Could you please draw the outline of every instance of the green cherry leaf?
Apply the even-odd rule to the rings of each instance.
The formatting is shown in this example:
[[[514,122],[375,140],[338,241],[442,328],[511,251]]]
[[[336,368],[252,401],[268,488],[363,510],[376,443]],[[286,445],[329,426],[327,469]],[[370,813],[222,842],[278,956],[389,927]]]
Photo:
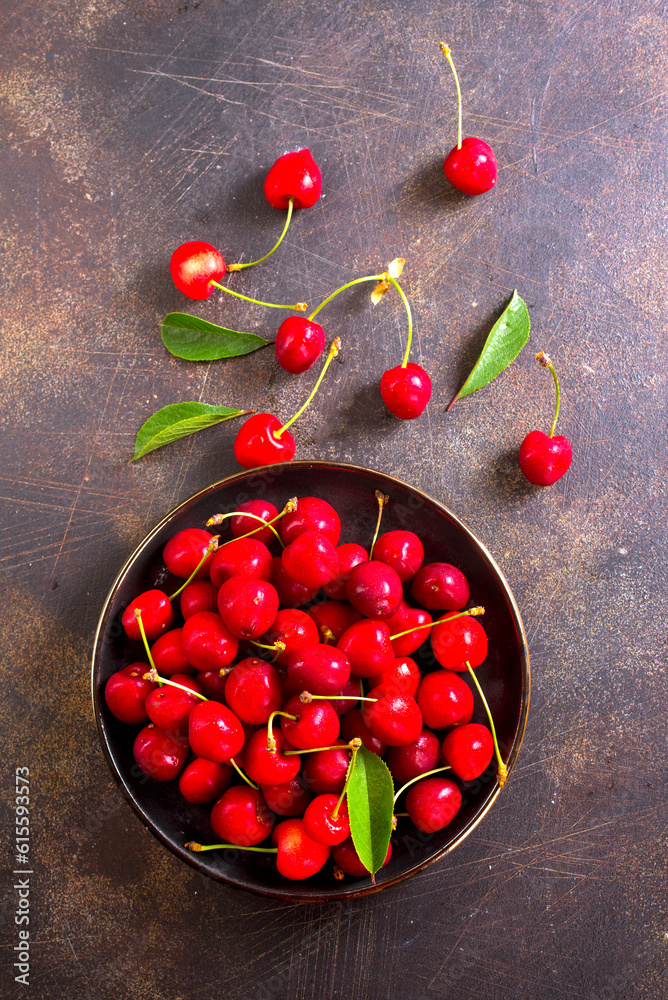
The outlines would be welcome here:
[[[174,312],[167,315],[161,324],[161,333],[163,342],[168,351],[177,357],[191,361],[209,361],[249,354],[262,347],[266,347],[270,342],[255,334],[240,332],[225,328],[186,313]]]
[[[527,307],[515,289],[510,302],[491,330],[479,358],[465,383],[447,408],[449,410],[458,399],[475,391],[488,384],[515,360],[528,339],[530,330],[530,319]]]
[[[347,792],[347,799],[352,839],[360,859],[370,873],[375,874],[384,864],[392,829],[393,807],[393,781],[386,764],[376,755],[362,746],[357,753]]]
[[[161,447],[201,430],[232,418],[251,412],[223,406],[216,406],[193,401],[170,404],[158,410],[142,424],[137,434],[132,462]]]

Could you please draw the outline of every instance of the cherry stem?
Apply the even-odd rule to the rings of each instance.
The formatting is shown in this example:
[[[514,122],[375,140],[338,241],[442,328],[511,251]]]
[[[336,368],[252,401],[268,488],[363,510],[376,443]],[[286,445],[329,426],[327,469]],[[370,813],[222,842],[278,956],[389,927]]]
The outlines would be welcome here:
[[[272,432],[274,438],[278,440],[283,433],[299,418],[309,405],[316,393],[333,358],[338,355],[341,345],[341,340],[337,337],[333,342],[330,348],[327,358],[320,374],[312,390],[304,403],[293,417],[277,430]]]
[[[378,536],[384,506],[389,502],[389,497],[376,489],[375,494],[378,504],[378,512],[374,535],[372,541],[369,554],[369,560],[373,560],[373,552]]]
[[[255,261],[247,263],[235,263],[227,266],[228,273],[242,270],[256,265],[264,261],[270,257],[279,246],[287,232],[291,221],[294,204],[294,200],[291,196],[288,203],[287,216],[281,235],[272,249],[262,257]]]
[[[297,497],[290,499],[280,513],[270,520],[266,521],[259,516],[248,512],[240,511],[234,511],[223,514],[216,514],[207,520],[206,525],[208,527],[221,524],[227,519],[236,516],[247,517],[257,521],[265,527],[269,527],[283,548],[284,546],[279,534],[273,526],[281,518],[288,513],[294,512],[297,507]],[[229,542],[253,536],[263,528],[257,528],[227,541],[223,545],[229,544]]]
[[[273,721],[276,716],[281,716],[286,717],[294,721],[298,721],[298,717],[279,710],[276,710],[270,714],[267,726],[267,751],[270,753],[276,753],[276,741],[273,735]]]
[[[422,629],[430,628],[438,624],[443,624],[460,617],[465,616],[470,616],[474,617],[483,615],[486,610],[482,607],[476,607],[453,614],[449,614],[447,618],[436,619],[429,623],[417,626],[392,636],[390,636],[390,641]]]
[[[403,290],[396,279],[388,272],[386,272],[386,280],[390,282],[398,291],[405,307],[408,319],[408,328],[407,345],[401,367],[406,368],[411,349],[413,324],[412,321],[412,314],[409,302]]]
[[[352,751],[356,751],[362,746],[362,740],[355,736],[348,745],[338,745],[323,747],[308,749],[303,749],[287,750],[283,752],[283,756],[292,755],[300,755],[306,753],[312,753],[330,750],[349,749]]]
[[[138,625],[142,640],[151,669],[157,673],[157,669],[153,660],[143,624],[140,608],[136,608],[134,612]]]
[[[347,792],[354,768],[359,747],[355,747],[352,751],[352,755],[346,776],[345,783],[339,798],[332,812],[332,819],[336,821],[340,809]]]
[[[307,318],[311,322],[321,309],[339,294],[349,288],[358,284],[369,281],[378,281],[387,279],[387,273],[382,274],[366,276],[355,279],[347,283],[340,287],[332,293],[324,300],[318,306]]]
[[[249,297],[234,291],[227,287],[222,285],[214,280],[210,280],[209,284],[238,298],[251,303],[266,307],[288,309],[300,312],[304,312],[307,307],[307,303],[301,302],[294,304],[278,304],[266,302]]]
[[[393,804],[395,804],[400,796],[408,787],[424,778],[430,775],[453,769],[448,765],[446,765],[420,774],[411,779],[402,786],[396,793],[394,797]]]
[[[507,778],[507,768],[501,756],[498,744],[493,718],[483,691],[473,669],[468,661],[465,661],[468,670],[473,680],[481,699],[488,718],[493,739],[496,757],[498,765],[497,770],[497,780],[501,789],[505,785]]]
[[[552,375],[556,391],[556,400],[554,417],[548,437],[552,438],[556,427],[560,406],[560,389],[558,379],[550,358],[545,352],[542,351],[535,355],[541,366],[548,369]]]
[[[347,695],[340,695],[336,696],[330,695],[322,695],[312,694],[307,691],[302,691],[299,697],[302,704],[308,704],[312,702],[312,700],[324,700],[328,701],[335,700],[351,700],[351,696]],[[365,697],[361,696],[356,700],[368,702],[375,702],[380,699]]]
[[[272,652],[276,652],[279,654],[284,651],[286,647],[284,642],[281,640],[277,640],[275,644],[270,645],[261,643],[254,640],[247,640],[252,644],[259,648],[267,650]]]
[[[210,700],[204,695],[182,684],[175,682],[168,678],[161,677],[156,669],[153,665],[152,669],[143,675],[143,679],[152,681],[162,685],[164,684],[181,690],[204,701]]]
[[[200,568],[202,567],[211,554],[217,550],[218,544],[219,536],[214,536],[208,546],[203,556],[191,574],[185,581],[169,598],[170,602],[176,598],[195,577]]]
[[[237,772],[244,781],[253,789],[258,790],[259,786],[250,780],[241,769],[232,757],[228,761]]]
[[[329,626],[325,624],[320,627],[321,634],[323,635],[323,644],[326,645],[329,643],[334,641],[334,634]]]
[[[451,56],[451,51],[448,45],[444,42],[440,42],[440,47],[450,66],[454,77],[457,91],[458,105],[458,133],[457,148],[461,150],[462,144],[462,102],[460,85],[457,72]]]
[[[197,853],[211,850],[224,849],[243,850],[264,853],[278,853],[278,848],[249,847],[228,843],[208,845],[203,845],[196,842],[189,842],[184,845],[186,849]]]

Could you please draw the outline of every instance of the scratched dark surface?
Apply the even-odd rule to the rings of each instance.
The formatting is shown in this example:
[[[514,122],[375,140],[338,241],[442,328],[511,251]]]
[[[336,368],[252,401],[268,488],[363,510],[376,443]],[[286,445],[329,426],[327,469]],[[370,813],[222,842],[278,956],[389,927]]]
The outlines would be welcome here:
[[[475,0],[446,3],[164,0],[4,3],[0,6],[3,236],[0,442],[2,697],[2,996],[13,995],[12,787],[15,766],[30,766],[33,781],[30,987],[15,987],[33,998],[357,1000],[665,997],[668,935],[666,860],[666,414],[668,4],[655,0]],[[278,301],[319,301],[336,286],[402,255],[417,328],[413,358],[432,372],[434,398],[422,419],[402,424],[385,414],[376,390],[381,371],[400,362],[405,320],[390,295],[373,311],[364,292],[336,300],[325,326],[344,339],[343,361],[296,432],[299,457],[347,460],[397,474],[445,501],[487,544],[511,582],[528,630],[533,679],[531,712],[517,768],[491,814],[452,856],[400,886],[347,905],[287,905],[203,881],[155,841],[121,797],[102,757],[91,712],[88,663],[99,610],[119,567],[147,531],[181,499],[238,468],[231,453],[234,424],[221,425],[130,465],[134,434],[157,407],[185,398],[293,413],[311,382],[278,373],[270,350],[226,363],[192,365],[166,355],[156,325],[166,311],[189,308],[170,283],[167,265],[172,249],[185,239],[205,238],[231,259],[250,259],[269,247],[280,226],[262,194],[262,178],[277,154],[308,145],[323,169],[324,196],[318,206],[299,215],[273,262],[230,279],[233,286]],[[491,142],[501,167],[495,191],[473,200],[448,189],[440,164],[455,138],[454,87],[436,43],[449,40],[459,66],[465,105],[464,129]],[[527,430],[549,426],[553,387],[531,356],[547,348],[562,376],[561,430],[572,439],[576,459],[567,477],[545,492],[524,483],[514,457]],[[530,305],[533,328],[528,349],[494,384],[444,411],[514,287]],[[222,297],[193,308],[202,316],[270,335],[281,318]]]

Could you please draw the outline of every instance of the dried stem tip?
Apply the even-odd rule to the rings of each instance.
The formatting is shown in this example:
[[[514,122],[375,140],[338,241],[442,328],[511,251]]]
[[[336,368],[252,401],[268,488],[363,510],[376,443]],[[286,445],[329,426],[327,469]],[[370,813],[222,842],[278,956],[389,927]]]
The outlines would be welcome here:
[[[549,355],[545,352],[541,351],[535,355],[536,360],[538,360],[541,366],[545,368],[549,368],[552,363]]]
[[[467,609],[466,614],[474,617],[484,615],[485,611],[484,607],[479,606],[469,609]]]

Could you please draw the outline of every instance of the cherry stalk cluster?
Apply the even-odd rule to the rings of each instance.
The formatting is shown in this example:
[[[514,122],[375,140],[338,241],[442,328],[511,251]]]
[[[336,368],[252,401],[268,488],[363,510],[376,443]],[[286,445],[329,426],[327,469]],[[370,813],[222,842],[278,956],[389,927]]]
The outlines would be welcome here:
[[[427,562],[420,537],[410,530],[379,531],[386,496],[377,491],[378,521],[369,549],[357,542],[340,543],[341,520],[326,500],[308,496],[289,500],[281,510],[259,497],[243,503],[233,512],[211,516],[206,527],[230,526],[227,541],[203,528],[186,528],[169,539],[162,554],[166,568],[179,583],[172,594],[154,588],[137,595],[121,619],[128,639],[143,643],[146,655],[110,676],[105,689],[106,705],[119,721],[141,730],[132,737],[135,762],[156,781],[176,781],[185,800],[209,808],[212,844],[188,843],[193,852],[231,846],[277,855],[278,871],[289,879],[305,879],[320,870],[333,855],[333,877],[372,875],[390,859],[392,827],[407,817],[419,831],[432,833],[450,824],[462,804],[461,783],[478,778],[497,754],[499,784],[506,775],[489,709],[474,671],[488,655],[487,634],[477,619],[485,609],[471,606],[469,583],[461,569],[445,562]],[[437,668],[422,672],[413,656],[429,640]],[[475,694],[481,699],[490,726],[472,720]],[[405,811],[395,811],[405,792]]]

